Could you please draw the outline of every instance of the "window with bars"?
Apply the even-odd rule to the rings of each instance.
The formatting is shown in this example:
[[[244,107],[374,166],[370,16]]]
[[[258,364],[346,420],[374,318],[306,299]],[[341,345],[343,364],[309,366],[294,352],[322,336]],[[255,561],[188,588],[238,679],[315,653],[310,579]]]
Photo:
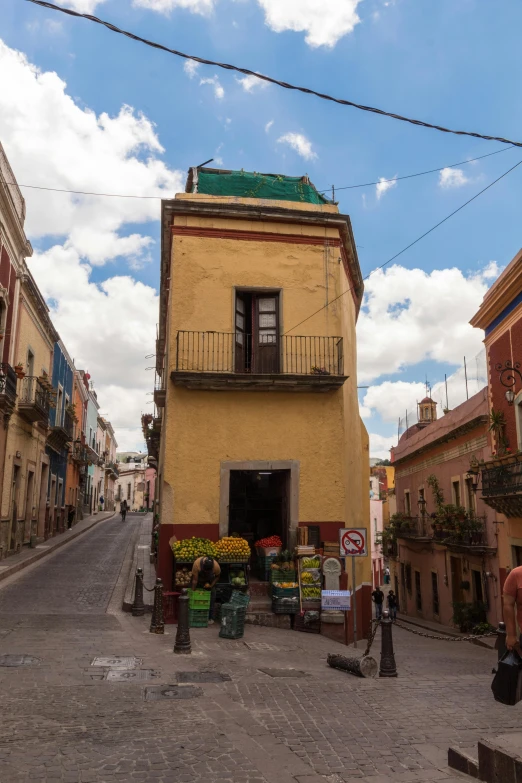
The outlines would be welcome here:
[[[417,611],[422,611],[422,605],[421,582],[421,576],[419,571],[415,571],[415,593],[416,607]]]
[[[433,614],[438,616],[440,609],[439,597],[438,582],[438,575],[435,571],[431,573],[432,591],[432,606]]]

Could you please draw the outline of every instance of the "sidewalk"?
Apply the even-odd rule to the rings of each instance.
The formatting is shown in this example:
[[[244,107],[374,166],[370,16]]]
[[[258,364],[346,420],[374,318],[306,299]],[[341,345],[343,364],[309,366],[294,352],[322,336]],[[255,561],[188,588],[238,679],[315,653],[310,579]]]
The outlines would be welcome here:
[[[152,513],[147,513],[143,517],[134,540],[132,543],[133,549],[133,557],[128,576],[122,607],[123,611],[130,612],[132,608],[134,597],[134,589],[135,575],[137,568],[141,568],[143,572],[144,589],[143,594],[143,598],[146,611],[152,612],[154,601],[154,592],[150,592],[150,588],[154,586],[156,579],[156,573],[155,564],[150,562],[150,554],[153,517]]]
[[[41,559],[89,530],[102,521],[114,516],[115,512],[100,512],[86,517],[81,521],[74,525],[71,529],[56,535],[46,541],[39,544],[34,548],[24,547],[21,552],[15,555],[8,557],[0,562],[0,582]]]

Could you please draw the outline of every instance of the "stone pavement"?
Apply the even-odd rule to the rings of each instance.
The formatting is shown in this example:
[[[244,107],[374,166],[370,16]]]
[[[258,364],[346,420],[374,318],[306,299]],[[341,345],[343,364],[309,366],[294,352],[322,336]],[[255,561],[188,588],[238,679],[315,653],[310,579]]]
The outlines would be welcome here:
[[[132,553],[132,539],[141,526],[141,518],[130,514],[124,527],[118,517],[107,521],[36,565],[0,585],[0,654],[39,658],[26,666],[0,666],[0,780],[9,783],[117,783],[351,783],[416,783],[439,780],[448,783],[467,780],[447,768],[446,755],[450,743],[472,748],[479,737],[516,731],[521,725],[522,707],[505,707],[494,702],[490,689],[494,652],[462,642],[430,641],[403,630],[394,629],[399,679],[365,681],[326,666],[327,652],[347,652],[347,648],[317,635],[248,626],[243,640],[220,640],[218,626],[192,630],[193,655],[173,655],[175,626],[167,626],[165,637],[148,634],[149,617],[134,618],[120,610]],[[91,665],[96,656],[134,656],[135,669]],[[185,682],[211,673],[228,675],[229,680],[215,683]],[[166,697],[151,701],[146,689],[165,685]]]
[[[39,544],[34,548],[24,547],[20,553],[11,556],[1,561],[0,570],[0,580],[3,580],[38,561],[58,548],[68,543],[87,531],[100,522],[113,516],[115,512],[112,511],[108,512],[99,512],[95,514],[87,516],[82,520],[73,525],[71,529],[67,529],[64,533],[60,533]]]

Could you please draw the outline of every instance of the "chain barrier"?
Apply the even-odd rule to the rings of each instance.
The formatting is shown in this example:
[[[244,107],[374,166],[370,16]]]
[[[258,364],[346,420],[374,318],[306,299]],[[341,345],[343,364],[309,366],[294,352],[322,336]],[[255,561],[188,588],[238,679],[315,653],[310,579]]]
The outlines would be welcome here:
[[[155,586],[151,587],[153,588],[149,588],[145,585],[144,581],[143,576],[139,577],[140,578],[141,578],[142,585],[145,590],[149,592],[154,592],[155,588]]]
[[[468,641],[470,642],[476,639],[483,639],[489,637],[497,636],[497,630],[478,635],[470,635],[462,637],[453,637],[439,636],[415,630],[403,624],[399,621],[395,621],[394,624],[398,627],[411,633],[425,638],[450,642],[461,642]]]
[[[378,619],[372,619],[372,622],[368,632],[367,643],[366,649],[363,654],[363,657],[368,655],[373,643],[379,626],[382,620]]]

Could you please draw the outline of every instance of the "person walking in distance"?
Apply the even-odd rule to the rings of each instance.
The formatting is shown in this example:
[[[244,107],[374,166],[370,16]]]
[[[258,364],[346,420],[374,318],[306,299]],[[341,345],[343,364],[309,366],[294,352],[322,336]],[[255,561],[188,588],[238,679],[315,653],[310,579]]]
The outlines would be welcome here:
[[[387,565],[384,571],[384,581],[385,585],[391,584],[390,583],[390,570],[388,566]]]
[[[505,581],[503,589],[503,602],[504,618],[507,633],[506,638],[506,647],[510,650],[515,650],[520,656],[522,643],[522,565],[511,570]],[[517,623],[518,625],[518,634],[517,631]]]
[[[123,499],[120,506],[120,511],[122,519],[122,521],[125,521],[128,508],[126,499]]]
[[[382,613],[384,598],[384,594],[378,585],[375,589],[372,593],[372,598],[375,605],[375,613],[376,619],[382,619]]]
[[[394,621],[397,619],[397,597],[392,589],[390,590],[387,598],[387,603],[390,615],[391,620]]]

